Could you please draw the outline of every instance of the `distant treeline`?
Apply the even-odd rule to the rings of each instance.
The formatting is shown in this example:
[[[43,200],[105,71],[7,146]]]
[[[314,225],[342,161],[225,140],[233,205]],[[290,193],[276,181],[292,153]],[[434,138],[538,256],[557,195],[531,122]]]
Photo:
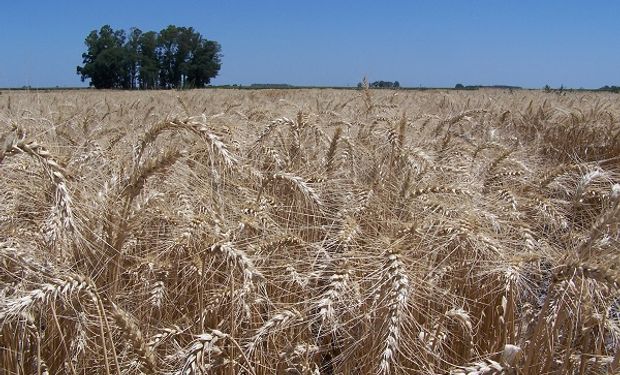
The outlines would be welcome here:
[[[608,91],[616,93],[620,93],[620,86],[616,86],[614,85],[610,86],[606,85],[599,89],[599,91]]]
[[[371,88],[400,88],[400,83],[397,81],[392,82],[390,81],[384,81],[380,80],[382,81],[375,81],[371,83],[368,83],[368,87]],[[359,82],[361,83],[358,83],[357,87],[360,88],[364,87],[364,82]]]
[[[255,83],[248,86],[251,88],[294,88],[295,86],[289,84],[273,83]]]
[[[99,31],[93,30],[85,39],[87,51],[82,54],[83,66],[77,66],[77,72],[83,81],[90,79],[90,85],[96,88],[148,89],[169,88],[186,88],[205,87],[218,73],[221,66],[221,46],[217,42],[208,40],[191,27],[179,27],[172,25],[158,32],[150,31],[144,32],[137,28],[131,28],[128,33],[123,30],[114,30],[108,25],[104,25]]]
[[[476,90],[485,88],[506,89],[511,89],[518,90],[523,88],[519,86],[501,85],[468,85],[466,86],[462,84],[458,83],[459,84],[456,84],[454,88],[458,90]]]
[[[288,84],[256,83],[248,85],[237,84],[215,85],[217,86],[208,85],[212,88],[231,89],[328,89],[351,90],[355,90],[356,86],[300,86]],[[536,90],[538,89],[524,88],[518,86],[496,85],[478,85],[474,86],[467,86],[450,88],[440,87],[426,87],[422,86],[414,87],[400,87],[398,89],[412,91],[437,90],[475,90],[489,88],[493,89],[516,90]],[[605,92],[620,93],[620,86],[615,86],[605,86],[596,89],[578,88],[566,88],[562,87],[555,89],[544,87],[542,91],[551,92]],[[45,91],[68,90],[88,90],[88,87],[63,87],[59,86],[51,87],[43,87],[23,86],[21,87],[0,87],[0,91],[11,91],[34,90]],[[361,87],[357,85],[357,90]]]

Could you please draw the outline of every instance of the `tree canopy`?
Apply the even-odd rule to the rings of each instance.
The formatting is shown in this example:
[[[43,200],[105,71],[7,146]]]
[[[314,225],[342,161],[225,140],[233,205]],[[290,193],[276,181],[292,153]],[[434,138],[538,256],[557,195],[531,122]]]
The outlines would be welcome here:
[[[105,25],[98,31],[93,29],[85,39],[86,52],[82,54],[83,66],[77,66],[77,72],[83,81],[90,79],[90,85],[96,88],[148,89],[163,88],[197,88],[206,86],[218,73],[221,66],[221,46],[217,42],[208,40],[191,27],[179,27],[171,25],[158,32],[150,31],[144,32],[137,28],[132,28],[128,31],[112,29],[109,25]]]

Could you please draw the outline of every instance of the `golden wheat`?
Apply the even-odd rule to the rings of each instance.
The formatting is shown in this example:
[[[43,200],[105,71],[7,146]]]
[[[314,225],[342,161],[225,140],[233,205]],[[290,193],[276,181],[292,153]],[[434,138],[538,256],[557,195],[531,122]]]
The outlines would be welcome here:
[[[620,368],[620,135],[620,102],[615,94],[579,92],[562,94],[527,91],[405,91],[370,90],[366,82],[360,90],[224,90],[112,92],[2,92],[0,105],[0,373],[215,374],[525,374],[615,374]]]

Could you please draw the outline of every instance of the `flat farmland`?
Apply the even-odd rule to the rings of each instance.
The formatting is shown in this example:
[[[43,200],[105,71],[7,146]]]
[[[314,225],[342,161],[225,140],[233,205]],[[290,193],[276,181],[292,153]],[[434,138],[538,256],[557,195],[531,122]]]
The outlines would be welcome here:
[[[0,97],[0,361],[5,374],[372,374],[612,374],[620,370],[620,243],[620,95],[611,93],[484,90],[236,90],[212,89],[185,91],[101,91],[1,92]]]

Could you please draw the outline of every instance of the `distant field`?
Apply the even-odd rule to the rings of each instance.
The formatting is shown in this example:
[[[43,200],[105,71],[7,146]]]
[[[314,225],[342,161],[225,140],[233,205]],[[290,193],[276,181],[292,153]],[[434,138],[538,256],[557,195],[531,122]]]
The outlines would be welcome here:
[[[620,102],[616,93],[549,93],[515,90],[442,91],[338,90],[325,89],[249,90],[211,89],[191,91],[107,92],[90,91],[2,92],[0,96],[0,362],[1,374],[476,374],[610,374],[620,372],[620,227]]]

